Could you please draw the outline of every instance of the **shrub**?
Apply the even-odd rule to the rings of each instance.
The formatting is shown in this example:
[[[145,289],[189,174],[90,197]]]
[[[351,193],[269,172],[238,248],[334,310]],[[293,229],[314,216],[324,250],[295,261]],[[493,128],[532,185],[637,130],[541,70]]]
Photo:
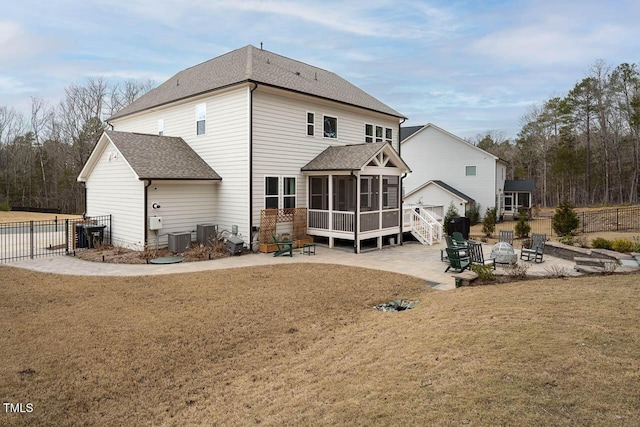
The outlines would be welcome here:
[[[555,213],[552,219],[552,229],[560,236],[572,234],[576,231],[579,226],[579,219],[577,214],[574,210],[572,206],[568,201],[563,202],[556,208]]]
[[[472,271],[478,274],[478,279],[484,282],[493,281],[496,279],[495,275],[493,271],[493,266],[489,265],[473,264],[470,268]]]
[[[612,242],[606,239],[599,237],[592,240],[591,245],[592,248],[603,249],[612,249]]]
[[[505,269],[506,275],[512,278],[517,278],[521,279],[525,278],[529,265],[522,263],[516,263],[506,266]]]
[[[566,245],[573,246],[574,244],[574,236],[570,235],[566,235],[566,236],[559,237],[558,240],[561,243]]]
[[[521,212],[517,223],[514,230],[515,231],[515,235],[519,238],[527,237],[531,231],[531,227],[528,222],[526,216],[526,214]]]
[[[482,232],[487,236],[491,236],[495,230],[495,224],[497,219],[496,214],[497,216],[497,211],[495,207],[487,208],[485,215],[482,222]]]
[[[616,239],[611,242],[611,249],[618,252],[623,253],[627,253],[631,252],[635,250],[635,246],[634,242],[631,241],[626,239]]]
[[[468,210],[466,214],[470,219],[471,225],[475,225],[476,224],[480,221],[480,204],[478,203]]]
[[[547,267],[545,267],[545,270],[550,277],[561,278],[569,276],[569,272],[570,273],[568,269],[562,266],[556,265],[558,264],[554,264]]]
[[[635,246],[634,251],[635,252],[639,252],[640,254],[640,237],[638,236],[633,236],[633,239],[632,237]]]
[[[582,248],[587,248],[589,247],[586,236],[582,235],[580,236],[575,237],[574,242],[575,240],[575,245]]]
[[[458,211],[453,203],[454,202],[451,202],[445,215],[444,219],[443,228],[445,233],[447,234],[449,233],[448,228],[449,223],[452,218],[460,217]]]
[[[6,212],[11,211],[11,208],[9,204],[9,197],[7,196],[1,204],[0,202],[0,211],[4,211]]]

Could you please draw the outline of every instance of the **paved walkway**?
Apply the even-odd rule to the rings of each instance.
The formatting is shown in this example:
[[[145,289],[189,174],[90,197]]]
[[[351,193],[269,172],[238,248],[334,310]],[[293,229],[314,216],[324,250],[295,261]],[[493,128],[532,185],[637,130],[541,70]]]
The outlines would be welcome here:
[[[135,276],[169,274],[264,265],[272,265],[296,263],[320,263],[345,265],[389,271],[414,276],[425,280],[430,285],[439,290],[455,289],[454,280],[451,273],[443,273],[447,265],[440,260],[440,249],[446,247],[444,243],[432,246],[427,246],[412,241],[402,246],[389,247],[381,250],[373,250],[356,255],[351,250],[338,248],[332,249],[317,244],[317,255],[302,255],[300,250],[294,250],[294,256],[274,257],[270,254],[249,254],[208,261],[203,261],[164,265],[144,264],[115,264],[84,261],[70,256],[58,256],[16,261],[6,265],[44,272],[73,275],[116,276]],[[573,268],[575,264],[570,261],[545,255],[542,264],[529,263],[528,275],[548,275],[547,269],[554,265],[562,267],[567,271],[577,275]],[[489,253],[492,245],[483,245],[486,258]],[[504,269],[497,267],[498,273]]]

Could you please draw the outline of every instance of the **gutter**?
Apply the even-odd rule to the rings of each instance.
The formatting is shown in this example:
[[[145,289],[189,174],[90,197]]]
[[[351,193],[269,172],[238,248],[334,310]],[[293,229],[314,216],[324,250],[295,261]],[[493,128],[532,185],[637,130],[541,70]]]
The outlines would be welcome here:
[[[249,93],[249,160],[248,158],[249,164],[249,234],[250,240],[248,243],[250,250],[253,250],[253,235],[254,231],[253,220],[253,92],[257,89],[258,85],[256,82],[253,82],[254,86]],[[255,232],[257,232],[256,228]]]
[[[148,210],[148,189],[152,183],[152,179],[149,179],[147,184],[145,185],[144,192],[144,219],[143,217],[144,223],[143,221],[144,227],[144,245],[146,248],[146,246],[148,242],[148,226],[147,222]]]
[[[400,206],[399,213],[399,222],[400,226],[399,241],[400,246],[403,246],[404,227],[403,220],[403,205],[404,201],[403,192],[403,181],[405,177],[406,177],[408,173],[404,173],[400,178],[399,187]],[[398,140],[398,154],[401,158],[401,125],[408,119],[404,118],[399,122],[398,127],[398,132],[397,136]]]

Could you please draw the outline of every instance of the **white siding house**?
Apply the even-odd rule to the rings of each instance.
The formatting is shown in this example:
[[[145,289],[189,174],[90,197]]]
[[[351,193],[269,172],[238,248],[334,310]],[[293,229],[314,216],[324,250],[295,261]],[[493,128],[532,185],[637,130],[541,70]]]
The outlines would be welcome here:
[[[484,214],[486,208],[496,206],[500,211],[506,176],[506,163],[497,157],[432,124],[404,129],[404,137],[401,142],[401,154],[413,172],[404,179],[404,203],[419,203],[434,206],[445,212],[451,202],[463,216],[472,202],[480,206],[480,214]],[[439,181],[449,187],[448,191],[443,190],[443,186],[431,185],[435,181]]]
[[[162,138],[176,137],[192,149],[217,178],[200,170],[208,177],[199,183],[134,174],[138,191],[130,199],[146,199],[130,213],[140,218],[129,240],[141,237],[149,244],[167,244],[163,235],[173,230],[193,228],[200,221],[218,224],[220,228],[229,230],[235,225],[246,242],[256,242],[261,213],[264,209],[310,208],[310,176],[347,175],[361,177],[353,181],[348,200],[385,200],[364,215],[367,222],[358,221],[363,204],[350,202],[351,216],[350,231],[333,229],[334,223],[316,224],[308,233],[322,236],[337,237],[353,240],[357,252],[361,235],[377,239],[380,247],[383,236],[400,234],[400,177],[410,170],[398,155],[400,122],[405,117],[383,103],[331,72],[251,46],[247,46],[182,71],[120,111],[108,120],[112,130],[105,139],[116,138],[120,135],[146,134],[149,143]],[[329,148],[352,146],[349,150],[358,161],[352,170],[302,170]],[[96,150],[78,179],[87,183],[88,211],[95,212],[108,208],[96,203],[105,184],[92,185]],[[157,239],[142,219],[152,215],[163,216],[163,227]],[[332,199],[339,196],[327,192],[331,186],[324,185],[324,196]],[[123,139],[135,140],[136,150],[142,150],[139,139],[130,136]],[[367,179],[374,180],[380,186],[367,186]],[[171,159],[171,149],[161,154]],[[366,159],[358,154],[369,153]],[[387,212],[394,205],[395,213]]]

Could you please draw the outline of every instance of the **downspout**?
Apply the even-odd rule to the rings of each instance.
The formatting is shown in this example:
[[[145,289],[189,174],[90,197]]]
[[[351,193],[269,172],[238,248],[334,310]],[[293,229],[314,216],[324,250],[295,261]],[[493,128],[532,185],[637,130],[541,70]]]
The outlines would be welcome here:
[[[258,84],[253,82],[254,86],[249,93],[249,164],[249,233],[250,239],[249,246],[250,250],[253,250],[254,227],[253,224],[253,95],[253,91],[257,90]]]
[[[358,255],[358,232],[359,212],[360,208],[358,188],[358,178],[352,169],[350,176],[356,179],[355,186],[355,201],[354,224],[354,253]]]
[[[143,220],[144,228],[144,244],[143,242],[145,249],[148,242],[148,227],[147,223],[148,209],[148,189],[153,181],[150,178],[145,186],[144,193],[144,216]]]
[[[399,243],[402,247],[403,243],[403,239],[404,233],[403,226],[404,228],[403,219],[403,181],[407,174],[408,173],[404,173],[402,177],[400,178],[399,189],[400,205],[399,214],[400,234]],[[401,158],[401,125],[408,119],[404,118],[399,122],[398,129],[398,154]]]

